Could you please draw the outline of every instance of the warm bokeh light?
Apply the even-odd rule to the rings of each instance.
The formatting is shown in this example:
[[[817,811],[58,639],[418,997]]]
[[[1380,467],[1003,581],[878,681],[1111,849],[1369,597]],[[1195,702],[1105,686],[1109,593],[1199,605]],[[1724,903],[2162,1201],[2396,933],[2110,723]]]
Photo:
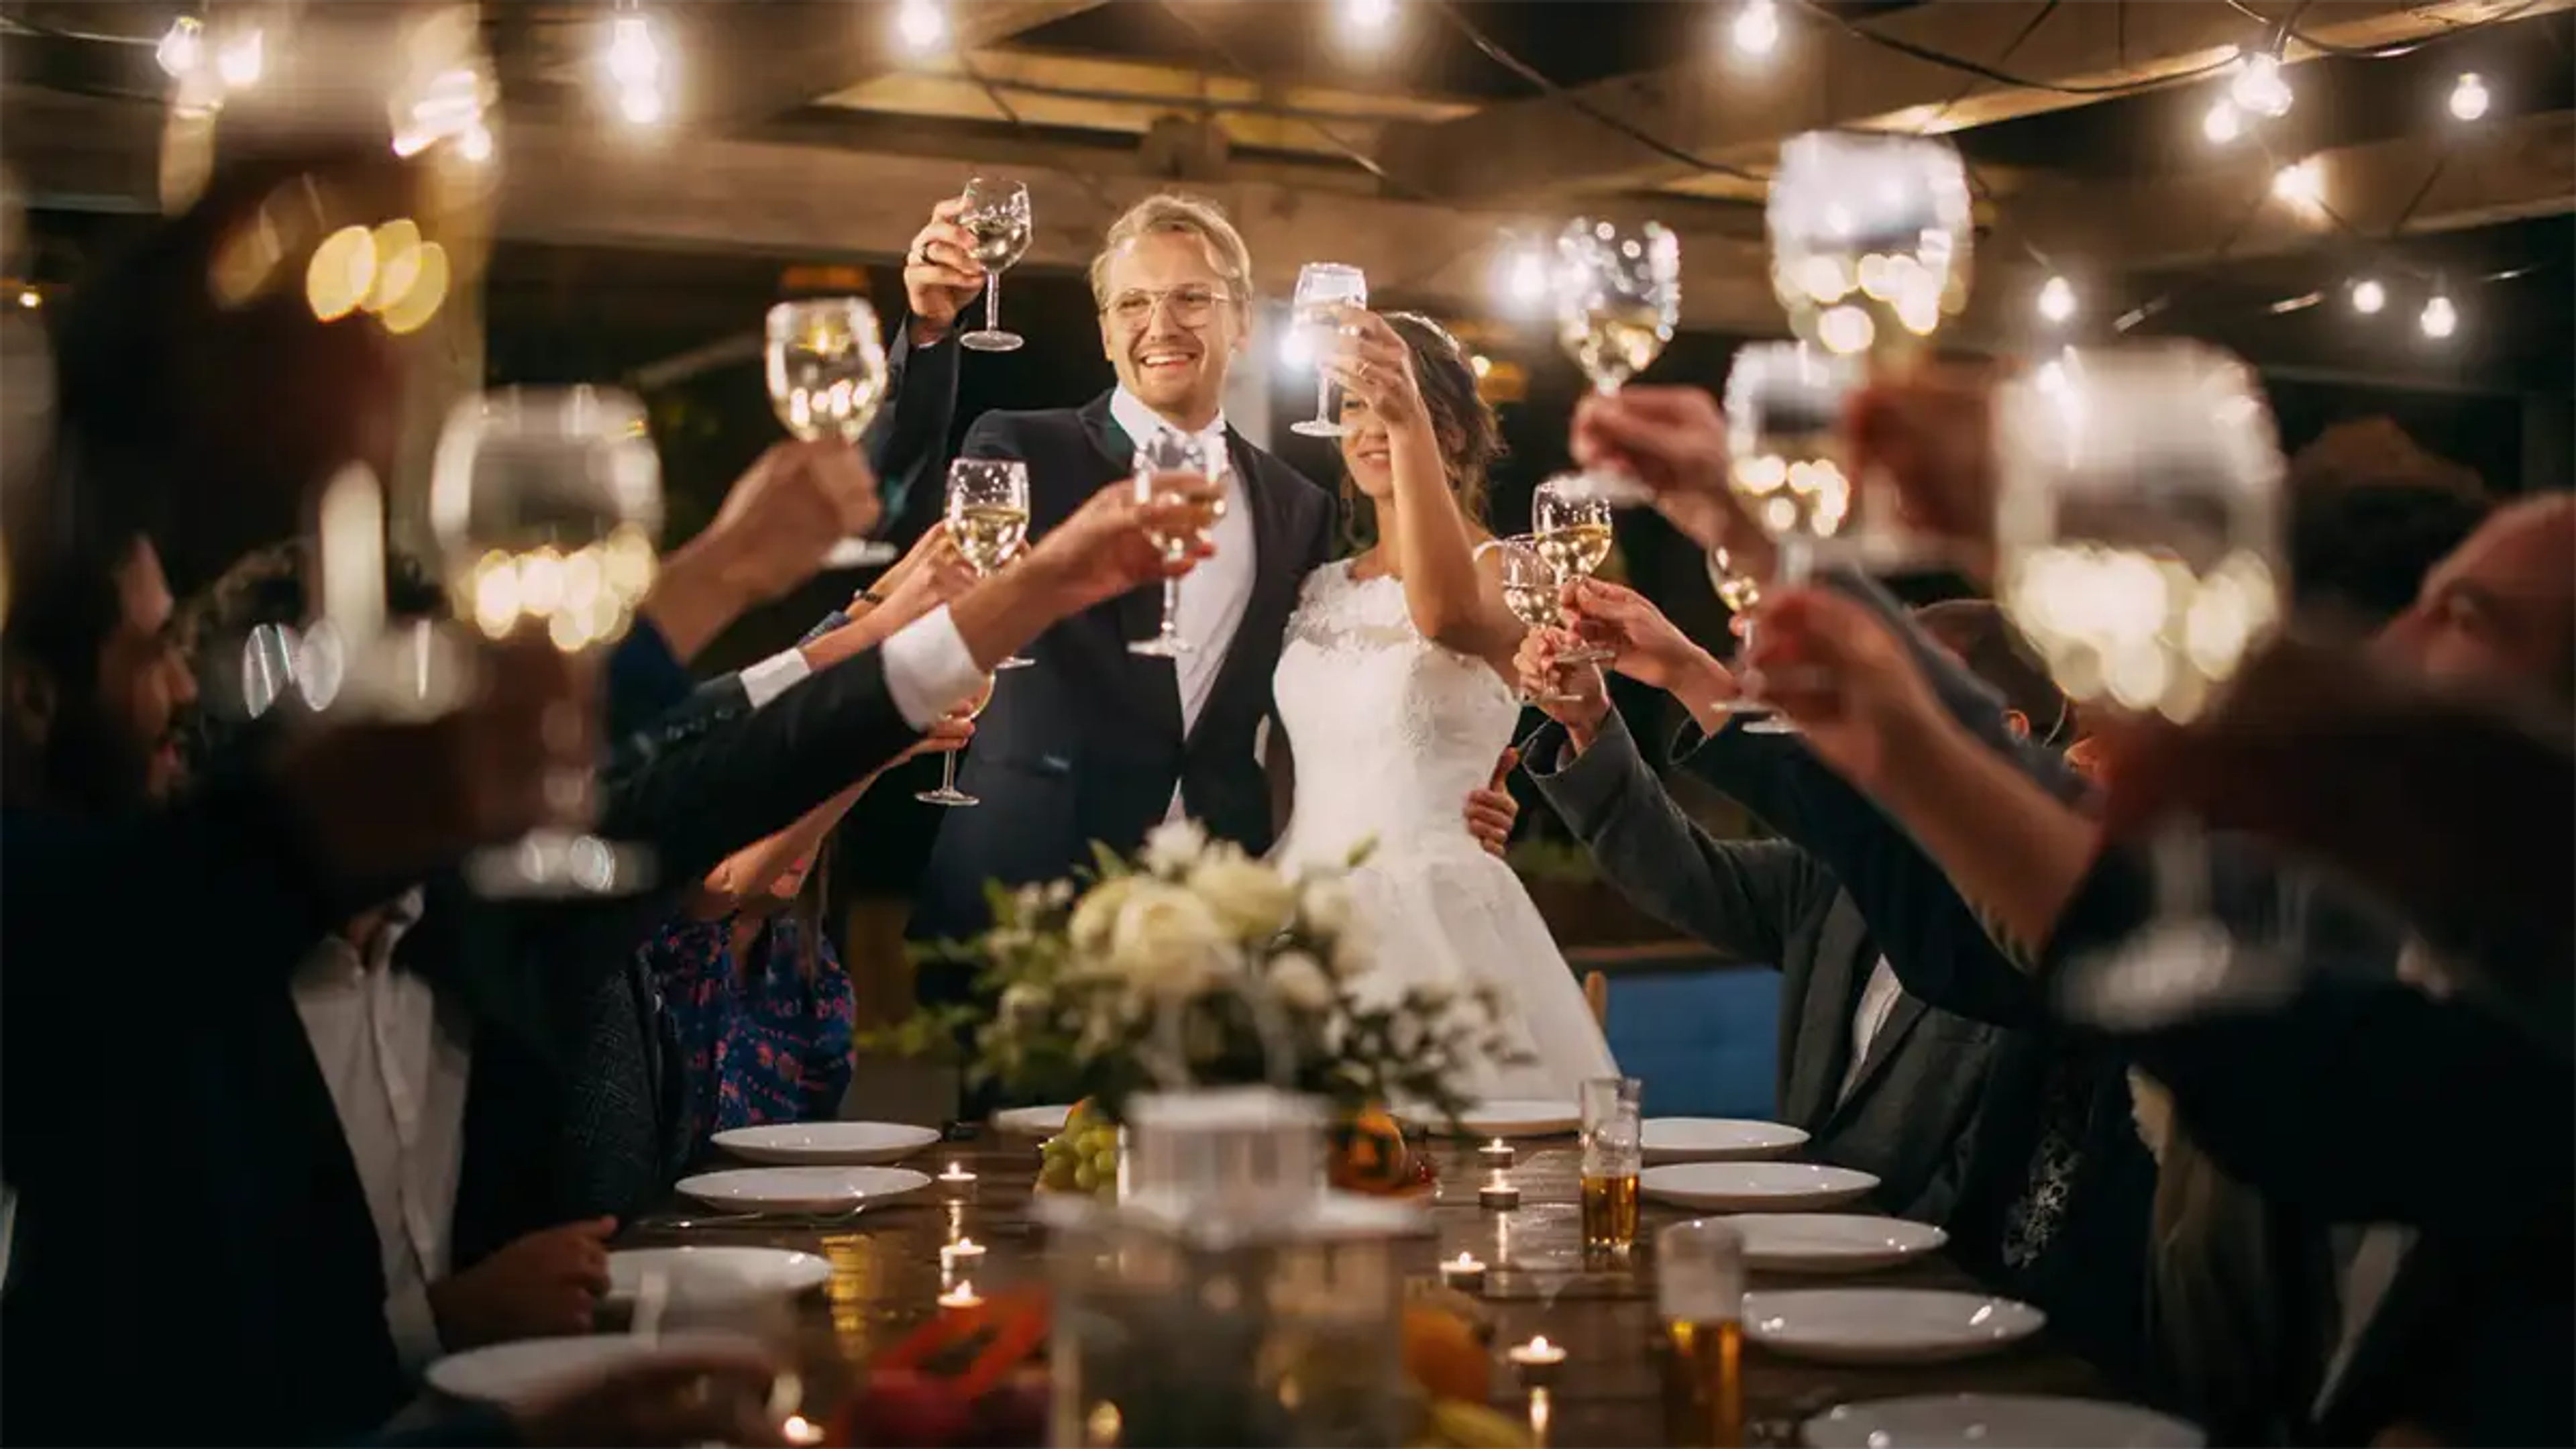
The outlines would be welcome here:
[[[1730,25],[1730,38],[1736,51],[1743,55],[1757,57],[1769,55],[1776,47],[1780,34],[1776,0],[1745,0]]]
[[[2480,76],[2475,73],[2465,73],[2459,77],[2448,103],[2450,112],[2454,118],[2464,122],[2472,122],[2485,117],[2491,105],[2491,96]]]
[[[2351,289],[2350,300],[2354,310],[2365,315],[2375,315],[2385,307],[2386,295],[2383,285],[2375,279],[2365,278],[2356,282]]]

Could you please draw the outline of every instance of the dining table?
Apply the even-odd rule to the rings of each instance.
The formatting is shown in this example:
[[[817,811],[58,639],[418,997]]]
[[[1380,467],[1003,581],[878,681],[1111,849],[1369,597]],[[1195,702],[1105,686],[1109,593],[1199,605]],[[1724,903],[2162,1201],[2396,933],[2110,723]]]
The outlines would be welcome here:
[[[1434,1137],[1424,1146],[1437,1174],[1437,1189],[1423,1196],[1427,1228],[1399,1246],[1408,1282],[1438,1283],[1438,1264],[1463,1252],[1489,1266],[1475,1298],[1492,1344],[1491,1406],[1530,1425],[1534,1442],[1558,1447],[1667,1444],[1653,1254],[1658,1228],[1703,1215],[1645,1200],[1635,1246],[1617,1258],[1585,1253],[1580,1222],[1577,1148],[1569,1136],[1518,1141],[1508,1176],[1521,1193],[1510,1211],[1484,1207],[1477,1191],[1493,1171],[1475,1141]],[[632,1221],[613,1246],[755,1245],[813,1252],[829,1263],[830,1279],[798,1312],[793,1346],[808,1413],[819,1426],[862,1381],[870,1362],[941,1315],[940,1297],[964,1277],[983,1295],[1045,1282],[1046,1232],[1033,1212],[1040,1139],[983,1129],[956,1133],[901,1165],[953,1179],[834,1221],[745,1218],[681,1200]],[[1965,1393],[2114,1397],[2103,1376],[2042,1332],[1980,1357],[1927,1365],[1861,1366],[1809,1362],[1773,1354],[1747,1338],[1739,1374],[1747,1442],[1796,1445],[1802,1423],[1842,1403],[1928,1394]],[[1748,1291],[1855,1286],[1987,1291],[1937,1251],[1900,1266],[1859,1275],[1748,1274]],[[1543,1385],[1527,1383],[1506,1350],[1537,1336],[1563,1348],[1565,1360]],[[965,1238],[983,1247],[969,1259],[943,1261],[943,1248]]]

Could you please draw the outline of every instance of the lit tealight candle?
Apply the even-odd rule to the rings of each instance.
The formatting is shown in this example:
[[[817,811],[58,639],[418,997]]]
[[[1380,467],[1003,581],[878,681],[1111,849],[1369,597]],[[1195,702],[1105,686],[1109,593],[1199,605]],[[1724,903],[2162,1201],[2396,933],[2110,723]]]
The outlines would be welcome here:
[[[1534,1384],[1544,1384],[1552,1380],[1557,1370],[1564,1362],[1567,1356],[1565,1349],[1552,1343],[1542,1334],[1511,1348],[1507,1352],[1507,1357],[1528,1381]]]
[[[972,1268],[974,1260],[985,1254],[986,1248],[967,1236],[942,1247],[941,1257],[944,1268]]]
[[[1520,1203],[1520,1190],[1501,1171],[1496,1171],[1479,1190],[1479,1202],[1484,1209],[1506,1211],[1517,1209]]]
[[[975,1291],[971,1281],[961,1281],[948,1291],[940,1295],[936,1301],[941,1308],[954,1311],[967,1310],[980,1307],[983,1301]]]
[[[966,1196],[972,1194],[978,1181],[978,1175],[962,1166],[959,1162],[951,1161],[943,1172],[934,1179],[949,1196]]]
[[[1504,1139],[1496,1137],[1478,1151],[1482,1164],[1497,1171],[1516,1165],[1516,1152]]]
[[[796,1446],[820,1445],[825,1437],[825,1431],[821,1426],[799,1415],[790,1415],[781,1424],[781,1436],[788,1444]]]
[[[1467,1252],[1462,1251],[1453,1259],[1442,1261],[1438,1266],[1444,1285],[1455,1290],[1473,1294],[1482,1292],[1486,1277],[1486,1265]]]

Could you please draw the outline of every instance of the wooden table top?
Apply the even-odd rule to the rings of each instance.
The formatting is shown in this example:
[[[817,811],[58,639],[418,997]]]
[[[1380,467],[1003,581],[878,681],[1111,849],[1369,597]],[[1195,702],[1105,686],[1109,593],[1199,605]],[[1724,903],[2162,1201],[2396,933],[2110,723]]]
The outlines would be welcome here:
[[[1433,1231],[1403,1248],[1407,1274],[1436,1281],[1435,1262],[1465,1251],[1491,1265],[1483,1301],[1496,1330],[1491,1403],[1517,1418],[1535,1408],[1500,1349],[1542,1333],[1570,1355],[1544,1405],[1542,1443],[1564,1446],[1664,1444],[1651,1249],[1657,1228],[1695,1215],[1646,1202],[1636,1251],[1625,1265],[1587,1269],[1581,1247],[1574,1145],[1564,1137],[1524,1141],[1512,1177],[1523,1193],[1518,1210],[1494,1213],[1478,1206],[1474,1143],[1442,1142],[1432,1148],[1442,1187],[1429,1206]],[[1040,1281],[1045,1271],[1043,1231],[1029,1218],[1039,1139],[985,1133],[972,1142],[947,1143],[907,1164],[935,1175],[952,1159],[979,1175],[971,1200],[949,1200],[936,1188],[827,1229],[734,1221],[674,1229],[670,1219],[708,1215],[688,1203],[637,1221],[616,1245],[755,1244],[808,1250],[830,1261],[833,1278],[804,1314],[799,1348],[808,1415],[819,1420],[853,1388],[868,1362],[938,1315],[941,1246],[963,1235],[988,1249],[968,1276],[985,1293]],[[1898,1368],[1821,1365],[1778,1357],[1748,1344],[1743,1361],[1744,1415],[1754,1442],[1796,1443],[1799,1422],[1840,1402],[1962,1391],[2105,1396],[2101,1375],[2041,1335],[2001,1354],[1946,1365]],[[1967,1274],[1935,1255],[1907,1267],[1851,1277],[1754,1274],[1753,1290],[1841,1286],[1974,1289]]]

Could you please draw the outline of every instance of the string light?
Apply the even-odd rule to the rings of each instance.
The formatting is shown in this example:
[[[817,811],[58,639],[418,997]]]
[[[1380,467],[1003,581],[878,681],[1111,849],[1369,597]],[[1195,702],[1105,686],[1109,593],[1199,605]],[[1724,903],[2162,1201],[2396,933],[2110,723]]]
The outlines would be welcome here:
[[[1395,18],[1394,0],[1343,0],[1340,10],[1344,29],[1351,37],[1372,41],[1382,36]]]
[[[1745,0],[1730,25],[1730,37],[1735,50],[1741,54],[1754,57],[1767,56],[1776,46],[1781,31],[1775,0]]]
[[[2051,276],[2039,291],[2036,302],[2037,309],[2043,318],[2052,323],[2062,324],[2072,318],[2077,310],[2078,302],[2071,284],[2062,276]]]
[[[1496,286],[1502,297],[1506,311],[1520,315],[1533,315],[1548,299],[1550,291],[1546,260],[1534,246],[1523,244],[1510,248],[1501,258],[1496,272]]]
[[[2439,340],[2450,338],[2457,330],[2458,316],[2455,306],[2444,292],[2437,291],[2426,303],[2419,317],[2419,327],[2426,337]]]
[[[2324,179],[2321,166],[2314,157],[2280,168],[2273,178],[2272,189],[2274,196],[2302,209],[2311,210],[2321,207],[2324,199]]]
[[[41,294],[32,289],[23,289],[17,293],[17,304],[24,309],[35,309],[41,306],[42,300]]]
[[[611,80],[618,88],[619,111],[631,124],[648,125],[660,121],[667,109],[663,83],[664,59],[649,18],[637,10],[629,9],[616,14],[604,63]]]
[[[217,71],[227,88],[234,90],[246,89],[258,82],[264,71],[264,34],[258,27],[252,27],[233,37],[222,46],[217,55]]]
[[[202,62],[204,53],[203,22],[194,16],[184,15],[175,20],[157,45],[155,55],[158,65],[172,78],[183,78],[193,73]]]
[[[2230,87],[2230,95],[2236,106],[2247,113],[2276,120],[2287,114],[2293,103],[2293,93],[2283,73],[2279,54],[2266,50],[2244,55]]]
[[[2240,112],[2232,101],[2222,98],[2214,104],[2204,117],[2202,128],[2205,136],[2212,144],[2225,145],[2237,140],[2242,133],[2242,120]]]
[[[2480,76],[2475,73],[2464,73],[2459,78],[2449,98],[2449,110],[2453,117],[2463,122],[2474,122],[2486,115],[2491,103],[2491,96]]]
[[[917,54],[929,51],[942,43],[947,35],[947,16],[937,0],[904,0],[897,10],[896,25],[899,38],[908,49]]]
[[[2354,283],[2350,291],[2350,302],[2355,311],[2364,315],[2374,315],[2382,311],[2386,303],[2386,292],[2382,284],[2375,279],[2364,278]]]

